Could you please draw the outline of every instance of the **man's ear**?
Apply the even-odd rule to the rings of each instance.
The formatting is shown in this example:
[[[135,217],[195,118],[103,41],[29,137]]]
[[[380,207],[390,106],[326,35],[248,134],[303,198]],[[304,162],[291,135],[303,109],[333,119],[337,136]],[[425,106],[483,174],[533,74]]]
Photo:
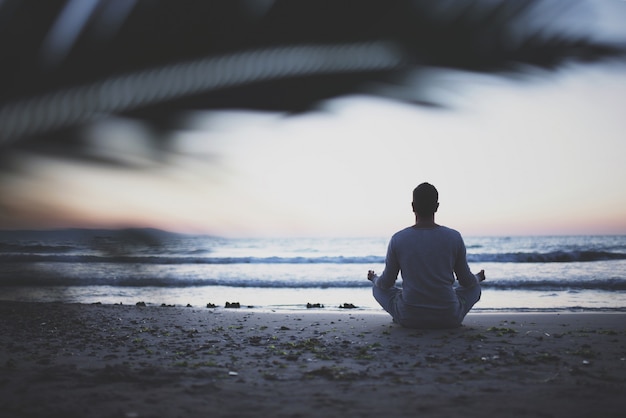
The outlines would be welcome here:
[[[412,211],[415,213],[416,211],[415,207],[415,203],[413,202],[411,202]]]
[[[437,202],[434,212],[438,212],[437,211],[439,207],[439,202]]]

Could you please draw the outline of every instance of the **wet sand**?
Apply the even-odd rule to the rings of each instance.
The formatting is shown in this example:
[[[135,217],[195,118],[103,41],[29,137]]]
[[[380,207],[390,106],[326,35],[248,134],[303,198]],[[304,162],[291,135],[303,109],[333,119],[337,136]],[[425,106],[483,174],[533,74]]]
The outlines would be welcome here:
[[[350,309],[316,309],[272,312],[245,308],[235,309],[216,308],[0,302],[0,414],[4,417],[261,417],[399,417],[408,416],[446,417],[525,416],[558,417],[622,417],[626,408],[626,313],[522,313],[470,314],[461,328],[449,330],[410,330],[393,324],[387,315]]]

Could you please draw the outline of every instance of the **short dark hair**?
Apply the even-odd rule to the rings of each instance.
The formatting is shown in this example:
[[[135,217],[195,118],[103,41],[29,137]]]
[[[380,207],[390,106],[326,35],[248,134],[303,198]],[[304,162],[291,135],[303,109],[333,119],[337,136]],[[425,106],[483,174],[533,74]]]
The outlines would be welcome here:
[[[416,187],[413,191],[413,210],[420,216],[429,216],[434,214],[438,208],[438,191],[434,186],[426,182],[424,182]]]

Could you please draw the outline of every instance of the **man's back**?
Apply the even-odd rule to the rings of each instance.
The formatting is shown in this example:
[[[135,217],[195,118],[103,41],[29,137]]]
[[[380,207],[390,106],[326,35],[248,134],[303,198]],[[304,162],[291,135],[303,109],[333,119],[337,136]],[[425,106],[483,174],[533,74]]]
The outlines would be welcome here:
[[[468,287],[476,284],[476,279],[467,266],[465,248],[461,235],[455,230],[442,226],[436,226],[428,228],[419,228],[412,226],[395,233],[390,242],[387,257],[385,270],[377,282],[379,287],[391,287],[394,283],[398,273],[402,273],[402,293],[405,304],[411,306],[445,310],[449,309],[456,310],[459,303],[453,288],[455,280],[455,272],[461,284]]]

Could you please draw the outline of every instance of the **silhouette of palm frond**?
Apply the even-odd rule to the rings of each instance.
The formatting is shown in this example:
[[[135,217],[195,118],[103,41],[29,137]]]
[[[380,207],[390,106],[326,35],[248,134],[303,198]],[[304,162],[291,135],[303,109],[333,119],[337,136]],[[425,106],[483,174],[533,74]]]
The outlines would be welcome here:
[[[408,75],[425,68],[442,68],[485,73],[520,74],[530,67],[552,71],[568,61],[593,62],[625,55],[625,46],[596,40],[587,34],[564,31],[554,24],[573,2],[530,0],[488,1],[441,1],[235,0],[219,1],[119,0],[49,0],[45,2],[6,0],[0,3],[0,55],[4,60],[0,72],[0,147],[28,147],[32,150],[54,150],[85,159],[76,131],[81,126],[116,114],[145,120],[157,131],[167,131],[180,110],[239,108],[288,112],[310,111],[319,101],[353,93],[387,94],[385,89],[372,89],[373,84],[406,87]],[[400,98],[417,105],[446,106],[442,103],[422,100],[417,94]]]

